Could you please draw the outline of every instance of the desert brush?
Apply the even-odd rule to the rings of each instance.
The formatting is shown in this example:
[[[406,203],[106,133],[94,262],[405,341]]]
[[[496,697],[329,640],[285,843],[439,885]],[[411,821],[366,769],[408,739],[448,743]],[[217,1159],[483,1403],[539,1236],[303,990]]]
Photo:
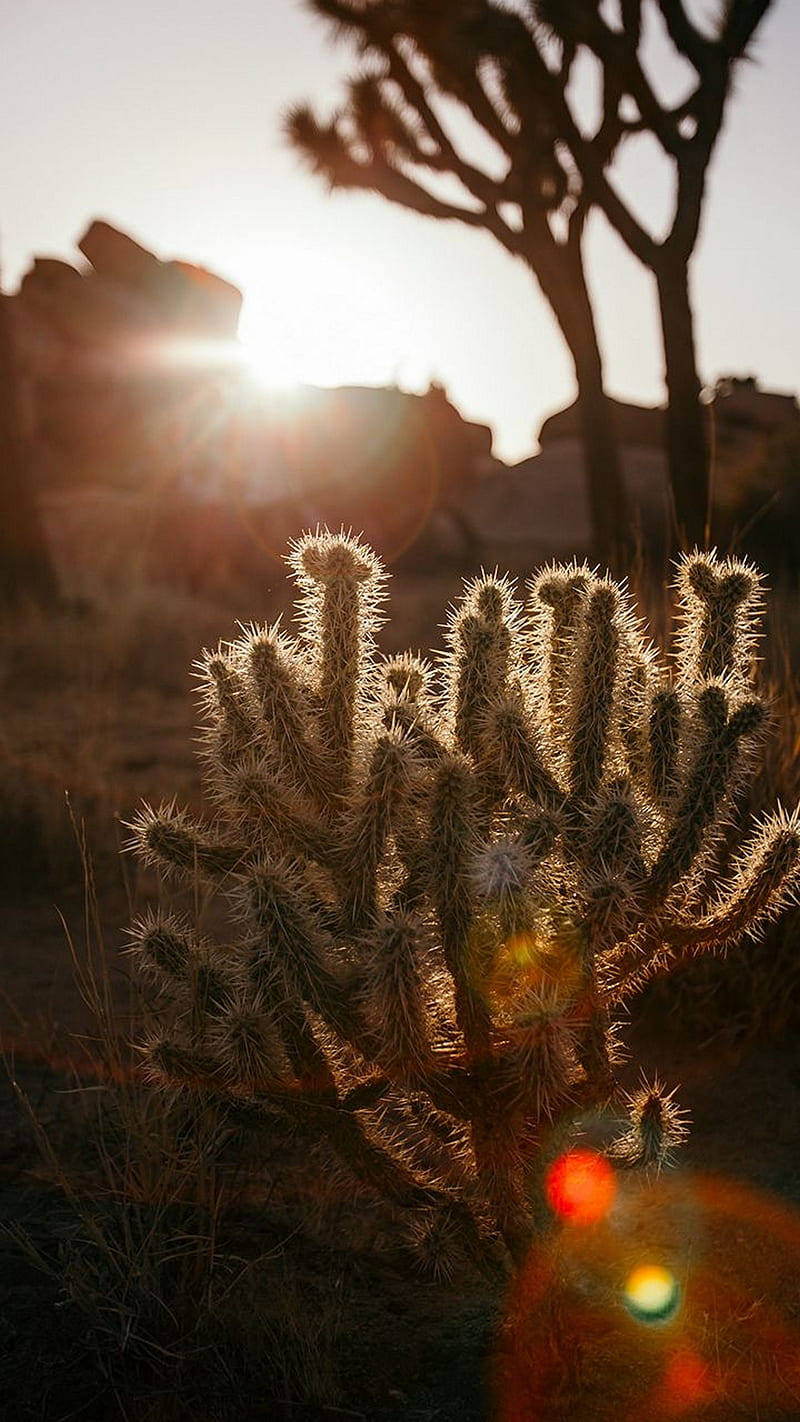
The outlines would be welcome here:
[[[180,914],[149,913],[132,928],[133,952],[159,984],[160,1029],[141,1046],[154,1081],[213,1093],[255,1123],[283,1118],[326,1143],[361,1187],[411,1211],[422,1252],[439,1261],[452,1238],[500,1234],[515,1261],[523,1259],[534,1229],[530,1190],[547,1142],[595,1109],[626,1116],[608,1153],[629,1165],[657,1170],[686,1132],[674,1098],[657,1081],[626,1097],[616,1081],[619,1010],[647,979],[758,930],[796,894],[800,873],[800,817],[780,810],[744,826],[737,795],[756,766],[769,711],[753,687],[763,580],[749,563],[695,551],[677,565],[677,627],[670,668],[648,641],[625,587],[581,565],[547,566],[531,579],[523,606],[508,579],[483,573],[470,582],[448,619],[445,650],[433,664],[411,653],[384,659],[375,647],[386,578],[377,556],[351,536],[316,531],[298,539],[287,558],[300,592],[297,635],[258,625],[201,658],[204,774],[214,812],[201,824],[173,804],[143,809],[134,826],[136,852],[169,877],[209,884],[229,904],[230,941],[214,942]]]

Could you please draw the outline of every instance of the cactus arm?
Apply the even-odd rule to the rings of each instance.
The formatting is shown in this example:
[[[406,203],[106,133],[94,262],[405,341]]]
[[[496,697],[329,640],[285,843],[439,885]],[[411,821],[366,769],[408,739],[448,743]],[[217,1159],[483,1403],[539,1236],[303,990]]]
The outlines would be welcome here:
[[[550,810],[557,810],[564,804],[565,794],[548,768],[537,744],[530,718],[520,696],[498,700],[490,709],[487,718],[487,739],[494,744],[497,763],[501,775],[507,786],[525,793],[534,803]]]
[[[274,1100],[301,1125],[326,1138],[347,1169],[362,1184],[398,1206],[413,1207],[451,1203],[453,1198],[450,1193],[421,1178],[397,1155],[383,1145],[378,1137],[360,1117],[358,1112],[311,1100],[301,1094],[284,1093],[280,1098],[270,1097],[270,1105]]]
[[[682,714],[681,701],[677,691],[672,688],[663,688],[654,693],[650,708],[647,727],[648,758],[647,763],[649,788],[657,805],[666,807],[679,785],[678,762],[680,743]]]
[[[246,843],[233,843],[213,839],[189,816],[171,802],[154,809],[145,803],[136,819],[125,827],[133,830],[133,838],[126,847],[144,862],[185,880],[201,878],[218,881],[234,873],[247,861],[250,851]]]
[[[257,761],[246,759],[219,782],[217,793],[242,838],[263,835],[267,844],[284,846],[324,865],[332,864],[336,839],[331,829],[313,812],[313,806],[276,775],[267,773]]]
[[[472,925],[472,900],[469,877],[470,859],[476,840],[476,818],[472,778],[467,763],[454,756],[441,763],[435,774],[431,797],[428,851],[431,895],[437,916],[445,962],[454,984],[457,1022],[463,1038],[468,1058],[481,1059],[488,1054],[490,1040],[490,1016],[479,986],[472,979],[470,932]]]
[[[281,1007],[277,1020],[279,1033],[291,1067],[302,1090],[333,1104],[338,1100],[338,1093],[334,1076],[325,1051],[320,1044],[301,1004],[287,1000]]]
[[[333,803],[346,804],[350,792],[360,685],[373,643],[373,635],[384,576],[380,564],[370,550],[347,539],[324,533],[303,536],[293,546],[288,560],[304,593],[301,603],[301,616],[312,662],[318,700],[317,727],[319,745],[323,747]]]
[[[383,917],[375,926],[362,959],[359,996],[366,1020],[373,1024],[376,1044],[375,1059],[397,1080],[413,1078],[431,1064],[430,1028],[425,1007],[420,976],[420,943],[416,924],[410,916],[400,914],[392,917]]]
[[[534,663],[541,668],[545,681],[545,694],[551,735],[556,736],[563,722],[564,707],[569,691],[570,676],[575,637],[583,614],[587,590],[597,580],[587,565],[573,564],[566,567],[552,564],[544,568],[529,583],[534,632],[531,647]]]
[[[348,581],[330,583],[326,585],[321,614],[322,655],[320,664],[319,687],[322,705],[320,715],[320,738],[328,753],[328,762],[332,770],[337,766],[343,785],[348,784],[355,738],[354,722],[360,663],[360,601],[357,588]]]
[[[578,1038],[577,1053],[593,1102],[609,1101],[616,1087],[609,1046],[610,1013],[597,981],[594,971],[587,978],[586,988],[578,1004],[578,1010],[585,1018],[583,1029]]]
[[[677,653],[682,679],[689,684],[724,678],[745,688],[749,683],[750,661],[753,653],[762,598],[762,579],[753,567],[744,560],[727,559],[722,563],[713,555],[695,553],[684,557],[679,565],[678,582],[680,625],[677,641]]]
[[[605,999],[610,1003],[620,1003],[652,977],[674,971],[704,951],[719,951],[736,942],[746,933],[757,933],[761,927],[795,899],[800,888],[800,828],[796,815],[788,816],[780,812],[767,819],[740,853],[726,882],[720,887],[715,905],[701,917],[678,919],[664,918],[608,956],[603,972],[609,984]]]
[[[582,847],[582,859],[592,874],[599,872],[607,876],[619,876],[633,886],[641,887],[647,874],[642,849],[645,826],[644,818],[630,782],[622,778],[611,782],[600,795],[587,821]]]
[[[225,1082],[233,1093],[245,1092],[249,1096],[264,1086],[280,1082],[285,1076],[285,1048],[278,1026],[275,1013],[269,1010],[265,1001],[243,990],[228,998],[221,1011],[215,1012],[210,1028],[201,1016],[198,1024],[215,1058],[219,1060]]]
[[[675,805],[673,824],[652,867],[647,888],[648,902],[652,908],[663,903],[673,889],[689,871],[704,846],[708,832],[718,823],[723,802],[730,795],[738,762],[742,759],[742,743],[751,742],[763,728],[766,714],[762,702],[750,699],[729,716],[725,694],[720,687],[713,683],[700,692],[699,711],[705,723],[705,729],[685,783]]]
[[[429,693],[430,669],[421,659],[406,655],[388,660],[383,669],[384,688],[382,724],[391,736],[400,738],[407,749],[409,782],[395,804],[391,828],[397,853],[406,873],[405,881],[395,890],[392,900],[393,908],[412,909],[421,905],[428,883],[425,843],[425,811],[427,772],[447,756],[448,751],[438,732],[437,720]]]
[[[520,611],[513,601],[508,580],[484,575],[467,586],[459,608],[451,615],[447,634],[450,647],[450,692],[456,745],[465,753],[480,756],[483,752],[483,722],[488,707],[505,696],[509,680],[516,663]]]
[[[343,820],[344,850],[339,870],[346,921],[354,927],[363,927],[375,918],[378,908],[379,872],[391,830],[400,819],[411,789],[414,766],[413,750],[407,737],[394,728],[378,738],[371,752],[365,781],[356,798],[355,804]]]
[[[490,1205],[501,1236],[516,1267],[522,1267],[531,1247],[532,1225],[523,1187],[522,1163],[515,1141],[506,1124],[490,1118],[484,1113],[473,1121],[471,1137],[477,1176],[483,1196]]]
[[[231,649],[221,647],[215,652],[205,652],[197,667],[201,695],[204,701],[206,717],[210,724],[209,738],[216,743],[216,754],[230,760],[252,748],[258,739],[256,720],[245,680],[233,659]]]
[[[666,943],[673,949],[688,948],[695,951],[707,946],[722,947],[741,938],[743,934],[755,932],[794,898],[800,885],[800,825],[797,818],[777,814],[766,820],[748,845],[741,851],[727,881],[720,887],[715,904],[695,923],[666,924],[664,934]]]
[[[308,1003],[345,1041],[364,1042],[364,1027],[351,1000],[344,979],[327,965],[334,946],[329,934],[321,927],[313,906],[304,892],[301,873],[291,861],[263,859],[237,889],[234,896],[238,915],[246,925],[249,942],[248,961],[249,976],[256,993],[285,976],[293,993]]]
[[[318,802],[330,792],[323,759],[313,738],[308,709],[308,689],[304,681],[304,668],[287,639],[281,636],[277,628],[260,628],[252,627],[236,646],[252,701],[274,747],[276,762],[281,765],[285,778],[305,795]]]
[[[639,648],[630,649],[627,659],[626,675],[622,680],[620,691],[619,723],[620,737],[626,760],[626,770],[631,779],[638,781],[646,774],[648,761],[645,722],[645,714],[651,678],[652,654],[645,655]]]
[[[131,941],[128,952],[135,956],[141,970],[165,987],[186,983],[190,978],[193,960],[197,951],[197,940],[193,929],[187,922],[171,914],[167,915],[150,911],[134,921],[127,933]]]
[[[384,725],[389,730],[395,727],[406,735],[413,746],[421,764],[435,764],[448,754],[448,749],[424,713],[413,706],[400,703],[386,708],[384,712]]]
[[[582,632],[577,644],[570,712],[569,790],[579,806],[586,806],[594,799],[601,784],[611,728],[621,638],[616,623],[618,592],[611,584],[597,582],[589,593]]]

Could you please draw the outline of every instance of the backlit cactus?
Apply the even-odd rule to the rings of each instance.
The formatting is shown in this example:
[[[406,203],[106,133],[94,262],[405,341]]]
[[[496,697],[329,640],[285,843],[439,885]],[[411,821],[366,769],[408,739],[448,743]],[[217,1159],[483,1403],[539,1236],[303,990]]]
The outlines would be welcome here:
[[[180,918],[150,914],[132,928],[133,949],[162,989],[163,1021],[144,1049],[154,1079],[192,1085],[234,1102],[251,1117],[283,1115],[326,1140],[360,1184],[418,1212],[426,1239],[495,1228],[518,1261],[528,1245],[534,1215],[529,1198],[543,1141],[590,1109],[610,1106],[628,1117],[609,1153],[630,1164],[657,1168],[684,1134],[679,1111],[658,1082],[626,1098],[615,1081],[615,1011],[648,977],[757,929],[792,897],[800,880],[800,820],[780,810],[746,832],[737,820],[737,792],[753,767],[767,712],[752,686],[761,579],[748,564],[697,553],[680,561],[675,666],[667,670],[646,640],[623,588],[582,565],[550,566],[533,578],[523,607],[508,580],[484,574],[470,583],[449,620],[445,652],[434,666],[410,654],[384,660],[374,646],[385,577],[376,556],[352,538],[317,532],[299,539],[288,559],[301,593],[298,635],[258,626],[204,657],[200,669],[206,723],[202,751],[214,812],[203,826],[172,805],[141,812],[134,845],[144,859],[183,881],[205,881],[229,903],[230,941],[213,944]]]

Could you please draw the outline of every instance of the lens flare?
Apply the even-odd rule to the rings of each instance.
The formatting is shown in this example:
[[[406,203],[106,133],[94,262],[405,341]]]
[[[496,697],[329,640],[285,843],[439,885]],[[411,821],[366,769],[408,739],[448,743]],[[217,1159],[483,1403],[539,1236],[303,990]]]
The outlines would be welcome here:
[[[667,1417],[679,1417],[713,1398],[715,1390],[714,1380],[711,1368],[699,1354],[690,1348],[684,1347],[670,1356],[667,1362],[659,1395],[655,1400],[663,1415]]]
[[[588,1149],[573,1149],[558,1157],[548,1170],[545,1185],[546,1197],[551,1209],[567,1223],[579,1225],[591,1224],[603,1218],[612,1206],[616,1192],[616,1182],[613,1170],[606,1158]]]
[[[566,920],[557,927],[551,924],[547,932],[528,930],[514,934],[505,940],[498,949],[493,963],[490,986],[491,997],[501,1010],[518,1002],[522,994],[529,990],[536,992],[551,991],[566,1000],[576,998],[580,990],[582,972],[577,932]]]
[[[639,1266],[632,1271],[625,1284],[624,1295],[626,1304],[633,1317],[641,1321],[654,1323],[667,1321],[675,1315],[680,1301],[680,1288],[674,1276],[665,1266],[651,1264]]]
[[[506,1325],[490,1360],[495,1422],[543,1421],[551,1416],[590,1417],[601,1422],[699,1422],[700,1417],[799,1417],[800,1379],[800,1213],[770,1195],[721,1177],[682,1172],[658,1175],[622,1170],[616,1172],[613,1208],[586,1229],[563,1226],[550,1232],[542,1247],[531,1250],[510,1291],[506,1307]],[[560,1200],[572,1197],[567,1182],[580,1176],[571,1159],[554,1160],[547,1195],[555,1213]],[[582,1359],[574,1377],[565,1376],[573,1352]],[[558,1318],[558,1356],[553,1361],[553,1319]]]

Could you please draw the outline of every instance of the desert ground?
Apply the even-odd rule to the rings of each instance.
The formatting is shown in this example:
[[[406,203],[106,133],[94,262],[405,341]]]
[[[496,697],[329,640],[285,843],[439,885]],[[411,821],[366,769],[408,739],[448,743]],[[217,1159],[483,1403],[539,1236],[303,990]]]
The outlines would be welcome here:
[[[137,1419],[347,1419],[443,1422],[634,1418],[777,1422],[800,1418],[800,939],[794,911],[767,937],[637,998],[622,1026],[623,1077],[633,1088],[643,1072],[675,1087],[692,1129],[672,1169],[651,1180],[622,1182],[610,1213],[592,1229],[564,1226],[514,1283],[496,1250],[428,1276],[417,1266],[401,1221],[380,1206],[341,1195],[300,1135],[267,1137],[242,1169],[223,1162],[217,1179],[202,1181],[166,1151],[157,1114],[130,1064],[143,1001],[124,946],[132,914],[160,901],[164,887],[125,852],[126,827],[142,800],[201,805],[192,664],[202,649],[237,635],[237,623],[289,617],[291,594],[278,562],[269,562],[263,582],[209,590],[140,577],[113,560],[91,567],[91,529],[60,551],[66,605],[54,614],[30,613],[2,628],[0,654],[4,706],[0,782],[2,931],[0,1123],[0,1389],[8,1422]],[[393,578],[384,649],[440,645],[443,612],[460,587],[457,571]],[[788,651],[772,630],[774,700],[784,720],[757,791],[793,800],[800,719]],[[625,1305],[626,1278],[637,1259],[665,1266],[674,1284],[674,1302],[655,1319]],[[216,1267],[203,1310],[189,1308],[186,1295],[208,1289],[209,1250]]]

